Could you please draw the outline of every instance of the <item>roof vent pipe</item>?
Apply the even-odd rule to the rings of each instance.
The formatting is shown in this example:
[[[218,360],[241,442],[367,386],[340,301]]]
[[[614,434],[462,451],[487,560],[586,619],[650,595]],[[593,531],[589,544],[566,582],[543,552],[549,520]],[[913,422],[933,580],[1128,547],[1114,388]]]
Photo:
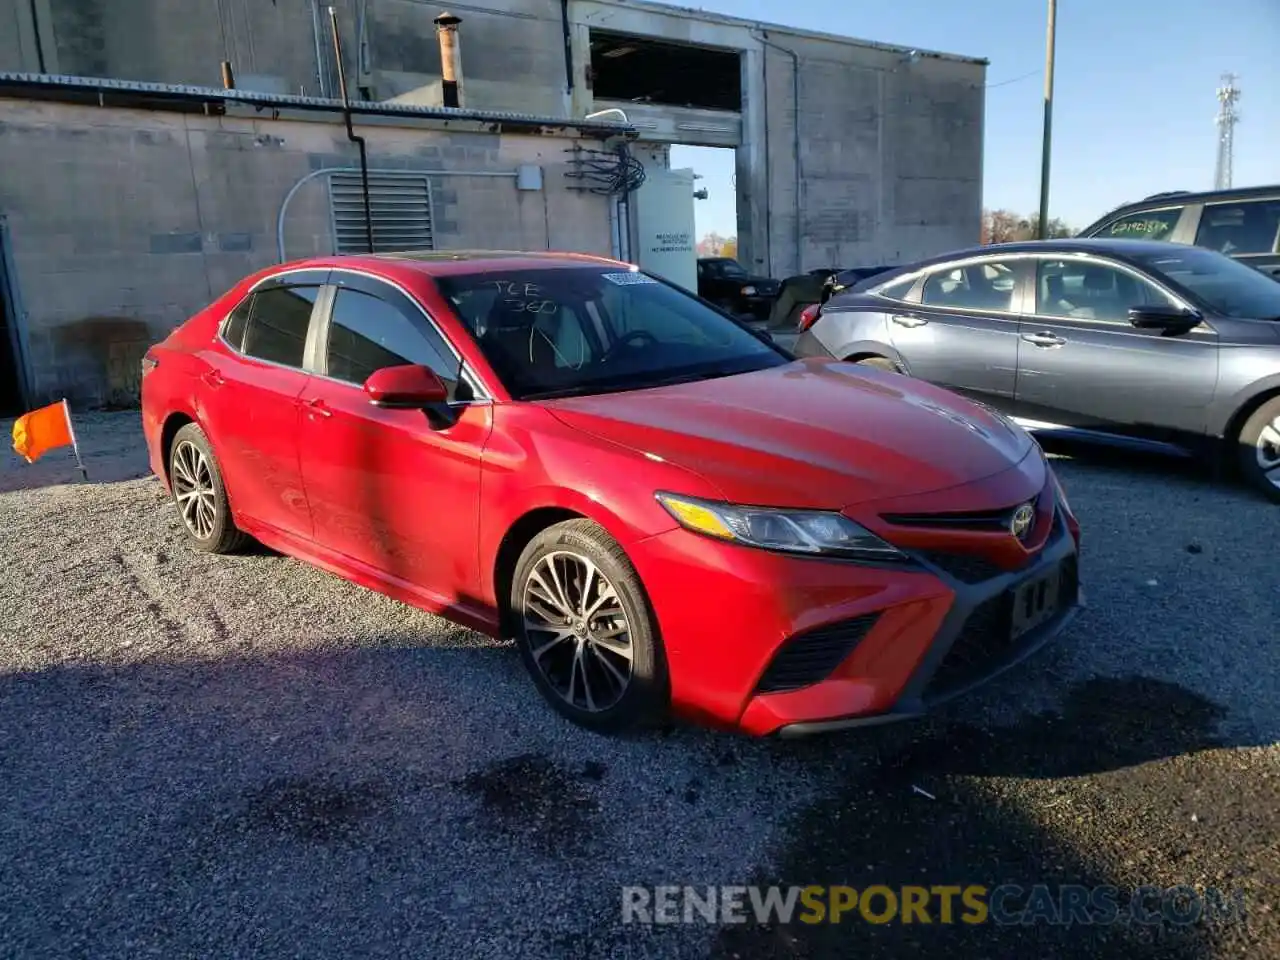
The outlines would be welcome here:
[[[440,48],[442,69],[442,104],[446,107],[460,107],[461,61],[458,37],[458,26],[461,22],[460,18],[450,12],[443,12],[434,19]]]

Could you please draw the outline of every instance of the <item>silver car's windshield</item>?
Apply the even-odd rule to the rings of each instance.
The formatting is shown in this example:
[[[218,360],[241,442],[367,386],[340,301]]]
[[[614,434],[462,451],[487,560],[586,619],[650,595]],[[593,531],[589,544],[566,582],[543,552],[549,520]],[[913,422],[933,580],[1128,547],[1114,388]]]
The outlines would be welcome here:
[[[1228,318],[1280,320],[1280,283],[1246,264],[1215,252],[1193,247],[1181,248],[1170,244],[1172,249],[1155,254],[1143,254],[1136,258],[1147,267],[1181,285],[1201,299],[1217,313]]]

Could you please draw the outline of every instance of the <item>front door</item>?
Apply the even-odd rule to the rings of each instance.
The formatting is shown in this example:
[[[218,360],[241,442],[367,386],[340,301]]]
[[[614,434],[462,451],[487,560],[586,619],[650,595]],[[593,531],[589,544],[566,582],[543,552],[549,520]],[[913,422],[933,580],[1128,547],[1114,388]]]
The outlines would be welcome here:
[[[301,396],[302,473],[313,515],[316,544],[397,584],[408,587],[441,604],[466,603],[465,592],[478,578],[477,538],[481,455],[493,421],[490,404],[459,405],[457,421],[448,427],[433,426],[425,411],[375,408],[361,386],[370,374],[383,367],[414,363],[431,367],[456,394],[460,360],[417,304],[400,291],[374,279],[334,271],[332,313],[320,332],[323,376],[314,377]]]
[[[946,264],[924,276],[915,304],[902,303],[888,315],[891,343],[906,362],[910,375],[1000,407],[1012,404],[1017,374],[1020,286],[1028,260],[990,258],[961,264]]]
[[[1037,264],[1034,312],[1024,319],[1019,344],[1016,411],[1020,417],[1050,425],[1120,434],[1183,446],[1203,433],[1217,378],[1218,335],[1205,325],[1178,336],[1131,326],[1127,311],[1133,306],[1174,304],[1171,297],[1136,271],[1102,260],[1074,258],[1062,260],[1043,259]]]
[[[298,438],[299,414],[297,400],[312,376],[303,369],[311,321],[327,271],[287,274],[255,290],[235,309],[222,329],[221,344],[212,345],[203,355],[208,364],[199,393],[203,407],[200,413],[220,463],[231,503],[238,514],[304,540],[311,536],[311,519],[300,471]]]

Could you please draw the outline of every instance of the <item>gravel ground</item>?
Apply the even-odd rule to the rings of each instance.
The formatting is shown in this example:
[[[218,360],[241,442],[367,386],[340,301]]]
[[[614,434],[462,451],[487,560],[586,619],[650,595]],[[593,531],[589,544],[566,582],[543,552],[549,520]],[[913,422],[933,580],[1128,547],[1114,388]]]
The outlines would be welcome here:
[[[1280,957],[1280,709],[1274,545],[1280,538],[1280,509],[1167,464],[1092,458],[1059,460],[1060,474],[1085,528],[1088,610],[1055,648],[930,721],[811,741],[764,742],[679,728],[617,742],[572,729],[541,703],[511,649],[265,550],[232,559],[196,556],[182,544],[175,514],[146,470],[135,413],[78,417],[89,485],[59,452],[32,466],[0,459],[0,956],[185,957],[759,957],[896,956],[916,947],[949,950],[953,956]],[[1126,926],[621,926],[620,887],[633,884],[766,884],[907,883],[1206,885],[1244,894],[1248,921],[1172,929]]]

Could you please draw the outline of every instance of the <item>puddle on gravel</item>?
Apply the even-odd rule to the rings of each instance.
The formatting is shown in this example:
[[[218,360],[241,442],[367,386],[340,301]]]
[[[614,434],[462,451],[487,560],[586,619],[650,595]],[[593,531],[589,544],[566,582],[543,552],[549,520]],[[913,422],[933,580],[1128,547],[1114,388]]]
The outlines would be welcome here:
[[[605,771],[594,766],[575,775],[540,754],[524,754],[503,761],[455,781],[455,786],[479,799],[482,812],[479,821],[482,826],[522,840],[539,852],[549,856],[576,857],[588,854],[598,836],[598,802],[585,784],[601,779]]]
[[[371,784],[340,785],[304,779],[274,781],[245,795],[243,822],[247,825],[303,841],[330,842],[348,839],[356,833],[361,825],[384,807],[386,798],[381,789]]]

